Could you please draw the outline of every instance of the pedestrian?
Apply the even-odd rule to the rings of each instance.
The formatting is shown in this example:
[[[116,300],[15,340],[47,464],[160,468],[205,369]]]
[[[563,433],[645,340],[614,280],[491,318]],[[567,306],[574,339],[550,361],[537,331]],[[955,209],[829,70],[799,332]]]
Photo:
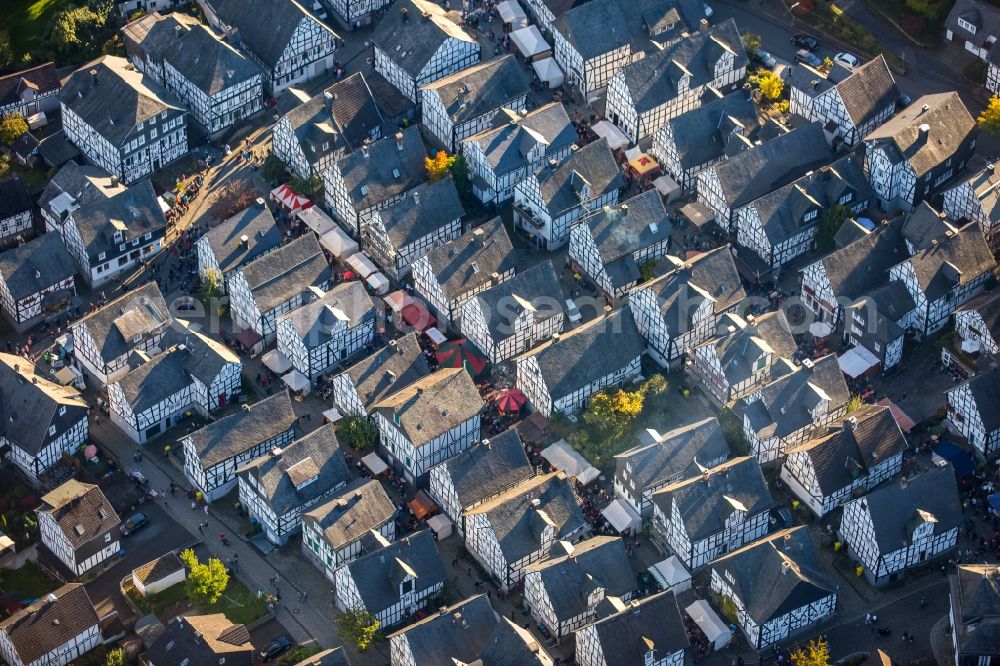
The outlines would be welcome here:
[[[924,608],[926,604],[926,599],[925,595],[922,594],[920,599],[919,604],[920,609],[924,609]]]
[[[453,559],[452,564],[453,567],[458,565],[459,561],[459,557],[458,559],[457,557]]]
[[[204,527],[202,523],[199,523],[198,528],[200,534],[204,535]]]
[[[192,511],[196,510],[197,506],[195,501],[192,500],[191,503],[191,509]]]
[[[207,517],[209,514],[209,508],[207,504],[203,506],[204,510],[204,513]]]

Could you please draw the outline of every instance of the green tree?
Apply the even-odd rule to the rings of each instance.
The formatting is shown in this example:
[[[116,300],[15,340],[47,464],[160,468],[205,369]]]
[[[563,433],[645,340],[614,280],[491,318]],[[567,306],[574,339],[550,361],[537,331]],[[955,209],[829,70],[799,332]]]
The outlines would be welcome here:
[[[105,656],[104,666],[124,666],[126,662],[124,649],[119,646],[108,651]]]
[[[28,132],[30,128],[22,115],[16,113],[5,116],[0,122],[0,141],[9,146],[24,134]]]
[[[186,549],[180,555],[180,559],[188,569],[187,578],[185,583],[188,598],[198,606],[209,606],[216,603],[228,586],[229,576],[225,566],[221,560],[214,558],[209,558],[206,564],[201,563],[192,549]]]
[[[470,182],[467,162],[463,154],[458,154],[454,159],[449,169],[454,181],[457,190],[462,197],[467,197],[470,193]]]
[[[615,435],[621,435],[632,421],[642,412],[644,397],[643,393],[639,391],[627,392],[619,388],[610,392],[606,391],[599,392],[592,397],[588,408],[584,415],[585,422],[599,427]]]
[[[277,157],[273,153],[268,155],[263,164],[261,169],[262,177],[267,181],[272,183],[283,178],[286,172],[286,165]]]
[[[863,401],[860,395],[854,393],[849,400],[846,405],[846,410],[848,414],[860,409],[863,404]]]
[[[832,59],[830,57],[826,57],[822,62],[819,68],[820,71],[827,73],[832,69],[833,63]]]
[[[336,622],[341,637],[352,642],[362,652],[379,639],[380,621],[369,612],[361,608],[354,608],[337,615]]]
[[[784,83],[779,76],[770,71],[760,71],[757,76],[757,80],[760,91],[763,97],[770,101],[777,101],[781,96],[784,87]]]
[[[649,259],[641,264],[639,267],[640,277],[640,283],[644,283],[652,280],[655,276],[655,270],[658,262],[654,259]]]
[[[358,451],[368,451],[374,448],[378,437],[377,429],[369,419],[356,415],[348,415],[341,420],[337,428],[337,433],[347,445]]]
[[[659,373],[655,373],[650,378],[645,380],[640,386],[638,390],[641,395],[645,398],[651,396],[659,395],[665,392],[668,387],[668,383],[665,377]]]
[[[977,123],[982,130],[992,134],[1000,133],[1000,97],[993,95],[989,101],[987,106],[980,114],[977,119]]]
[[[822,213],[816,239],[818,248],[824,251],[829,251],[834,249],[836,235],[844,223],[851,216],[851,211],[845,206],[839,204],[829,208]]]
[[[96,53],[103,40],[101,38],[107,18],[107,14],[102,14],[89,6],[68,7],[56,15],[53,25],[52,38],[58,53],[64,58],[85,60]]]
[[[295,192],[304,196],[310,196],[317,192],[322,186],[322,179],[317,175],[312,175],[306,179],[296,176],[289,180],[289,187]]]
[[[215,269],[208,269],[201,277],[201,282],[199,290],[199,299],[202,303],[206,311],[210,311],[214,303],[223,295],[222,284],[223,278],[219,271]]]
[[[755,55],[760,48],[762,43],[761,37],[759,35],[752,33],[745,33],[742,35],[742,39],[746,52],[750,55]]]
[[[15,59],[15,55],[11,43],[9,33],[7,30],[0,29],[0,68],[12,63]]]
[[[811,640],[807,646],[794,650],[790,656],[791,661],[794,666],[830,666],[831,661],[828,644],[822,636],[814,640]]]

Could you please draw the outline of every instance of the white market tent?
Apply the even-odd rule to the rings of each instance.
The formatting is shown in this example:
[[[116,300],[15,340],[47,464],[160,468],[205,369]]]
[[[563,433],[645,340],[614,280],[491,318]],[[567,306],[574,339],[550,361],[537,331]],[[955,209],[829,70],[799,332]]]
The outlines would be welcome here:
[[[668,175],[661,175],[653,181],[653,185],[661,195],[666,198],[668,202],[677,199],[681,193],[681,186],[677,183]]]
[[[821,338],[827,337],[834,330],[827,322],[817,321],[809,325],[809,331],[814,337]]]
[[[282,377],[283,382],[293,391],[299,391],[308,392],[311,383],[307,377],[297,370],[293,370]]]
[[[641,518],[627,502],[621,498],[617,498],[602,510],[602,514],[617,532],[623,533],[629,530],[638,528],[641,524]]]
[[[366,278],[374,273],[378,272],[378,269],[368,256],[363,252],[359,252],[349,257],[345,262],[363,278]]]
[[[389,294],[383,297],[383,301],[388,305],[394,314],[398,314],[406,307],[416,301],[404,291],[400,289]]]
[[[518,50],[527,60],[542,59],[536,56],[542,56],[547,57],[551,55],[551,48],[545,40],[536,26],[532,25],[527,27],[516,30],[510,33],[511,38]]]
[[[443,514],[439,514],[427,519],[427,525],[436,536],[439,542],[452,534],[452,524],[449,518]]]
[[[295,214],[304,225],[320,236],[337,227],[336,223],[323,211],[319,208],[314,206],[309,208],[298,210]]]
[[[330,408],[321,413],[325,420],[326,418],[326,422],[331,423],[335,423],[341,420],[344,416],[335,408]]]
[[[390,285],[389,279],[380,272],[377,271],[366,278],[367,283],[376,294],[383,294],[387,292]]]
[[[436,327],[432,327],[423,332],[433,344],[438,346],[447,341],[447,337]]]
[[[731,642],[732,633],[728,627],[709,605],[705,600],[698,600],[685,608],[685,612],[692,618],[713,645],[715,650],[723,649]]]
[[[612,150],[618,149],[630,144],[630,140],[617,126],[606,120],[602,120],[592,126],[592,129],[597,136],[605,138]]]
[[[497,4],[496,8],[504,24],[508,24],[515,29],[520,29],[528,26],[527,16],[516,0],[503,0]]]
[[[362,462],[374,476],[378,476],[390,468],[376,453],[373,452],[366,455],[362,458]]]
[[[547,84],[548,88],[558,88],[564,83],[564,74],[552,57],[538,60],[533,63],[533,68],[539,79]]]
[[[261,359],[264,365],[277,374],[282,374],[291,368],[291,363],[283,353],[276,349],[273,349],[265,354]]]
[[[574,477],[582,484],[586,485],[598,478],[600,474],[598,470],[587,462],[585,458],[573,449],[565,439],[561,439],[541,451],[541,455],[554,467],[558,470],[565,472],[568,477]]]
[[[672,556],[664,560],[653,565],[648,569],[653,578],[657,580],[664,589],[678,593],[688,590],[691,586],[691,574],[676,556]]]
[[[863,346],[857,345],[850,349],[838,358],[838,363],[842,371],[847,375],[852,378],[858,377],[874,366],[880,363],[879,359]]]
[[[345,260],[359,251],[359,245],[348,234],[337,226],[319,237],[319,241],[335,258]]]

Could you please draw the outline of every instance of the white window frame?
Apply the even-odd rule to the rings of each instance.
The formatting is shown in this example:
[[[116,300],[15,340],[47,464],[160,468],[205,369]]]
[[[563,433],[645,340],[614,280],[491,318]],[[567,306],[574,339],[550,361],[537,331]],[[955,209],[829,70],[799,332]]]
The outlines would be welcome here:
[[[976,34],[977,30],[976,26],[962,18],[960,16],[957,20],[958,25],[965,30],[970,33],[974,35]]]

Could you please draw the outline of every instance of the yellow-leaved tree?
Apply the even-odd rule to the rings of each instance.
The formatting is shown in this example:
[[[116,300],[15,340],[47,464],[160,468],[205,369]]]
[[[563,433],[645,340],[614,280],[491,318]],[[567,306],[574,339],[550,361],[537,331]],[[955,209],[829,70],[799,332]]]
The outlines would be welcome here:
[[[993,95],[989,101],[987,106],[980,114],[977,119],[977,123],[982,130],[991,133],[1000,133],[1000,97]]]
[[[771,101],[777,101],[781,96],[784,87],[784,83],[779,76],[770,71],[761,71],[758,76],[759,85],[762,96]]]
[[[638,391],[627,392],[619,388],[613,391],[603,391],[592,396],[588,410],[584,415],[585,421],[598,426],[614,434],[621,435],[636,416],[642,412],[644,400],[644,394]]]
[[[793,666],[830,666],[831,661],[828,644],[822,636],[817,639],[811,640],[807,645],[792,652],[790,656]]]
[[[434,156],[425,158],[425,168],[429,181],[433,183],[446,177],[450,172],[457,158],[454,154],[450,156],[444,151],[438,151]]]

